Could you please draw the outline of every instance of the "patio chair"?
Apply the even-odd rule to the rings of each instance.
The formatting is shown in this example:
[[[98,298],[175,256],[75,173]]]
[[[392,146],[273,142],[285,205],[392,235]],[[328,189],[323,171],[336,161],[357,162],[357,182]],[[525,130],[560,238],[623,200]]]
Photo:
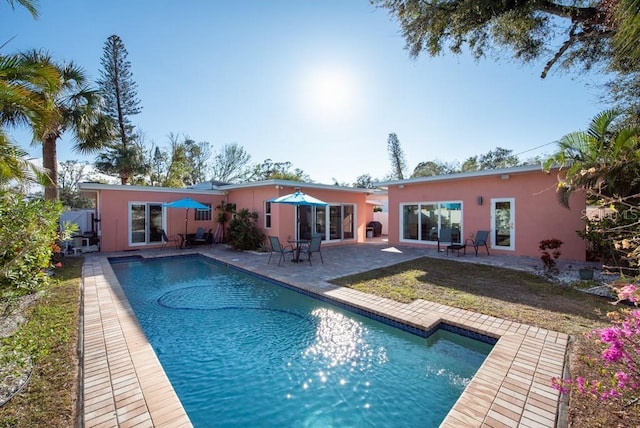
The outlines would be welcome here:
[[[268,264],[270,264],[271,256],[272,258],[273,253],[278,253],[280,254],[278,262],[278,266],[280,266],[280,262],[285,259],[285,254],[291,254],[293,257],[294,250],[290,245],[282,246],[280,242],[278,237],[274,236],[269,236],[269,240],[271,245],[272,250],[269,257]]]
[[[191,241],[192,245],[205,245],[209,244],[212,240],[211,237],[212,229],[211,229],[206,233],[204,233],[204,228],[198,228],[198,230],[195,236]]]
[[[442,251],[439,244],[443,243],[446,248],[446,254],[448,255],[450,250],[452,252],[456,251],[458,256],[461,256],[460,251],[462,251],[462,255],[466,255],[466,242],[463,244],[459,242],[453,242],[459,240],[460,235],[460,231],[456,228],[441,228],[438,240],[438,252]]]
[[[162,242],[162,249],[165,249],[168,243],[173,242],[177,249],[178,247],[179,249],[180,241],[177,237],[173,236],[172,237],[168,237],[164,229],[161,229],[160,232],[161,232]]]
[[[487,255],[490,255],[489,251],[488,246],[489,231],[478,231],[476,234],[474,239],[468,237],[465,241],[465,244],[474,247],[476,258],[478,255],[478,251],[479,247],[484,246],[487,252]]]
[[[324,263],[321,251],[321,245],[322,239],[320,234],[313,234],[308,246],[301,248],[300,252],[303,254],[307,254],[309,264],[311,265],[311,257],[312,253],[319,253],[322,264]]]

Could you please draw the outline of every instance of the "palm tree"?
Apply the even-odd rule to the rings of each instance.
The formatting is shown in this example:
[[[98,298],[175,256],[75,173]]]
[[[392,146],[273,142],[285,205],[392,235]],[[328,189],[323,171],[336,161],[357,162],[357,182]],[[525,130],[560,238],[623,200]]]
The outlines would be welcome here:
[[[24,185],[30,182],[45,185],[50,182],[49,178],[42,169],[25,159],[28,153],[11,142],[4,131],[0,130],[0,189],[15,181]]]
[[[628,274],[637,275],[640,264],[640,222],[637,217],[640,212],[640,128],[625,121],[622,113],[616,110],[609,110],[601,113],[593,119],[587,131],[574,132],[562,138],[559,143],[560,149],[545,165],[548,171],[552,164],[568,167],[559,181],[558,193],[561,204],[567,207],[570,194],[577,189],[585,191],[588,203],[600,207],[607,207],[610,213],[603,216],[584,216],[586,229],[577,233],[588,242],[593,256],[601,258],[607,266],[623,269]]]
[[[19,4],[28,10],[32,17],[37,19],[38,17],[38,4],[37,0],[7,0],[8,3],[10,7],[15,8],[14,2]]]
[[[55,68],[59,77],[56,85],[44,84],[35,86],[33,90],[39,103],[43,106],[44,112],[36,121],[27,116],[20,118],[29,122],[33,132],[33,141],[43,144],[43,167],[48,171],[52,184],[45,186],[45,199],[52,200],[58,200],[57,142],[66,131],[72,132],[75,143],[74,149],[83,154],[95,152],[114,139],[113,122],[102,110],[102,99],[98,91],[88,87],[86,83],[87,79],[84,71],[72,62],[60,64],[55,63],[47,53],[36,51],[21,54],[22,59],[28,63]]]
[[[545,162],[545,169],[549,170],[551,166],[556,165],[567,168],[560,181],[558,196],[561,204],[568,207],[570,194],[576,190],[584,190],[592,197],[628,197],[640,193],[640,129],[632,125],[620,125],[623,113],[617,110],[607,110],[593,118],[588,129],[568,134],[559,140],[559,151]]]
[[[0,127],[23,124],[38,124],[46,120],[50,113],[40,101],[40,97],[34,92],[33,87],[48,87],[55,88],[59,81],[59,76],[55,68],[33,63],[19,56],[0,56]],[[36,166],[25,159],[27,153],[11,142],[5,131],[0,128],[0,185],[4,186],[13,180],[23,182],[30,181],[45,185],[50,182],[43,169]]]

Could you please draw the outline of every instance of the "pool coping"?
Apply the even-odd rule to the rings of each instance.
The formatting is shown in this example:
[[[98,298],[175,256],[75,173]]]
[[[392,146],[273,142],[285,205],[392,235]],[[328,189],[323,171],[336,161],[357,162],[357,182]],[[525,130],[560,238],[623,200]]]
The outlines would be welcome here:
[[[291,279],[273,278],[261,272],[259,266],[248,266],[237,259],[223,260],[204,251],[203,255],[225,264],[316,294],[419,328],[428,330],[442,323],[498,339],[492,350],[440,426],[445,427],[515,426],[530,427],[555,427],[558,422],[560,395],[551,385],[550,378],[563,375],[569,337],[565,334],[422,300],[404,304],[320,281],[310,284]],[[152,348],[148,342],[111,268],[107,254],[86,255],[83,267],[83,329],[82,360],[83,370],[81,406],[83,424],[88,427],[150,426],[159,427],[188,427],[192,425]],[[144,258],[167,257],[170,253],[143,254]]]

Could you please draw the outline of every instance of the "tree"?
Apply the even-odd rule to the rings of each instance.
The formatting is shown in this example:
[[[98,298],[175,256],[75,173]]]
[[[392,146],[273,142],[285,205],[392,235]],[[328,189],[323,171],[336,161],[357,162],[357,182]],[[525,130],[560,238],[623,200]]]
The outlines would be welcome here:
[[[457,172],[458,168],[455,164],[449,164],[445,162],[441,162],[436,160],[437,161],[431,161],[421,162],[415,167],[411,178],[443,175],[452,173]]]
[[[168,159],[168,156],[160,147],[156,146],[151,149],[152,154],[153,153],[150,157],[150,162],[151,166],[150,171],[150,182],[151,186],[161,186],[162,181],[165,171],[165,166]]]
[[[516,166],[519,164],[519,160],[517,156],[512,155],[512,150],[497,147],[497,148],[482,155],[478,158],[479,166],[479,170],[485,170],[506,168]]]
[[[254,165],[252,173],[249,179],[253,181],[269,180],[273,180],[277,179],[304,182],[312,182],[309,176],[300,169],[296,168],[291,172],[292,162],[274,162],[270,159],[267,159],[261,164]]]
[[[7,0],[7,2],[12,9],[15,9],[15,2],[27,9],[34,19],[38,18],[38,0]]]
[[[148,172],[150,167],[145,157],[145,150],[144,143],[134,140],[125,147],[118,145],[112,145],[98,155],[95,161],[95,166],[97,170],[105,174],[119,176],[122,184],[127,184],[132,181],[140,181],[135,177],[145,176]]]
[[[462,163],[460,170],[460,172],[469,172],[478,171],[480,168],[478,160],[478,156],[472,156],[468,158]]]
[[[569,208],[569,196],[576,191],[584,191],[590,204],[607,209],[609,214],[599,217],[586,217],[587,230],[580,235],[592,244],[592,250],[607,262],[619,266],[638,266],[640,261],[640,160],[640,127],[625,124],[623,114],[616,110],[607,110],[593,118],[587,131],[579,131],[566,135],[560,140],[558,151],[545,162],[545,170],[557,165],[562,168],[559,177],[558,193],[559,201],[565,207]]]
[[[249,165],[251,157],[239,143],[231,143],[224,146],[215,154],[212,167],[212,180],[221,182],[234,183],[240,182],[248,178],[252,172]]]
[[[75,160],[62,162],[60,165],[59,182],[58,184],[60,196],[60,200],[64,206],[71,208],[90,208],[92,205],[92,201],[82,198],[79,191],[78,184],[82,181],[88,178],[86,171],[87,164]]]
[[[211,150],[209,142],[201,142],[197,143],[193,140],[186,137],[184,143],[185,147],[185,153],[188,165],[188,169],[187,184],[192,185],[205,181],[207,178],[209,168],[206,166],[211,156]]]
[[[60,64],[55,63],[47,53],[38,51],[31,51],[21,54],[22,61],[35,67],[55,68],[58,75],[58,83],[52,86],[46,81],[29,82],[32,97],[44,107],[38,114],[31,116],[28,112],[12,111],[19,116],[13,120],[22,120],[31,126],[34,139],[43,145],[43,166],[47,171],[51,181],[45,188],[45,199],[58,200],[58,186],[57,141],[67,131],[71,131],[76,142],[74,149],[82,153],[92,153],[101,148],[113,138],[113,124],[109,117],[104,114],[102,108],[102,99],[99,93],[85,84],[87,80],[84,71],[72,62]]]
[[[567,69],[578,64],[588,70],[598,63],[604,62],[607,68],[614,70],[638,71],[638,0],[616,0],[597,2],[570,2],[529,0],[517,1],[436,0],[370,0],[375,4],[387,9],[399,22],[408,49],[414,58],[424,51],[433,56],[440,55],[446,46],[454,54],[461,54],[463,45],[467,45],[476,59],[483,57],[494,49],[502,54],[503,48],[511,49],[514,58],[525,63],[538,59],[554,48],[555,34],[564,34],[564,41],[549,58],[541,74],[542,79],[556,63]],[[629,54],[635,55],[630,61]]]
[[[169,160],[165,177],[162,184],[163,186],[180,188],[185,186],[185,179],[188,175],[189,171],[189,167],[186,152],[186,148],[184,142],[179,142],[177,134],[170,134],[169,137],[170,142],[169,153]]]
[[[400,180],[404,179],[404,171],[406,168],[406,162],[404,154],[397,136],[395,133],[390,133],[388,139],[387,143],[387,147],[390,159],[392,166],[392,176],[396,179]]]
[[[11,141],[9,136],[3,128],[22,125],[31,126],[40,126],[48,118],[51,113],[41,101],[40,95],[36,92],[36,88],[44,86],[56,89],[60,84],[58,71],[54,67],[32,61],[21,55],[10,56],[0,56],[0,185],[5,186],[13,180],[23,183],[34,182],[44,185],[50,184],[51,181],[43,169],[24,159],[28,154]]]
[[[353,187],[360,188],[372,189],[376,188],[376,186],[370,174],[364,174],[357,177],[356,181],[353,185]]]
[[[111,165],[118,165],[123,168],[118,171],[122,184],[126,184],[134,173],[139,170],[142,165],[136,165],[140,160],[140,155],[130,148],[137,139],[134,131],[134,127],[131,123],[130,116],[139,114],[141,109],[136,90],[137,84],[132,80],[131,65],[127,59],[128,53],[121,39],[116,35],[111,35],[105,43],[101,63],[103,68],[100,73],[101,77],[97,82],[105,101],[105,112],[117,123],[118,135],[118,143],[111,146],[109,156]],[[126,159],[118,160],[113,157],[122,155]]]

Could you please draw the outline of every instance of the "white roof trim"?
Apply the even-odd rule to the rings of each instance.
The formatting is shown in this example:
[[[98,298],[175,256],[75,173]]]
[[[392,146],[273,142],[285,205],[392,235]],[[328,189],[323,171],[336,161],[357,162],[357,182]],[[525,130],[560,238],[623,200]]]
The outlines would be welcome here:
[[[221,190],[206,190],[198,189],[176,188],[163,187],[145,186],[140,186],[120,185],[84,182],[79,184],[80,191],[102,190],[123,191],[148,192],[178,193],[183,194],[219,195],[223,195],[226,193]]]
[[[444,181],[473,178],[477,177],[498,176],[508,174],[515,174],[537,172],[546,173],[541,165],[526,165],[515,167],[459,173],[435,176],[422,177],[400,180],[381,182],[375,184],[383,188],[395,185],[402,185],[418,183],[423,183]]]

